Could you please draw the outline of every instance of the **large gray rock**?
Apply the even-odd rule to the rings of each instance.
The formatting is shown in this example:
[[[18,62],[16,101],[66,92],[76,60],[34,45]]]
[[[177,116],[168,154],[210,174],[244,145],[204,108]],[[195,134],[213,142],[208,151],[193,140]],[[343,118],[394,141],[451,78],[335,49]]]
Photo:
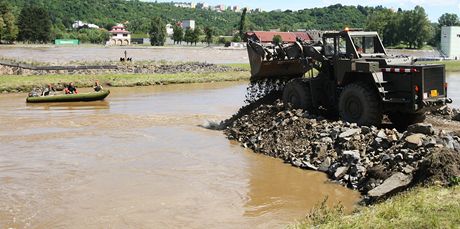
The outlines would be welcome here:
[[[379,198],[387,195],[397,191],[405,187],[410,184],[412,180],[412,176],[410,175],[406,175],[402,173],[399,172],[394,174],[387,179],[380,185],[373,189],[368,192],[369,197],[374,198]]]
[[[347,167],[341,167],[337,168],[337,169],[334,174],[334,178],[337,180],[342,178],[347,172],[349,168]]]
[[[347,138],[352,136],[356,134],[359,134],[361,131],[361,129],[349,129],[343,132],[339,135],[339,138]]]
[[[428,135],[432,135],[434,134],[434,130],[432,124],[424,123],[419,123],[411,125],[410,125],[407,130],[408,132],[413,133],[418,133]]]

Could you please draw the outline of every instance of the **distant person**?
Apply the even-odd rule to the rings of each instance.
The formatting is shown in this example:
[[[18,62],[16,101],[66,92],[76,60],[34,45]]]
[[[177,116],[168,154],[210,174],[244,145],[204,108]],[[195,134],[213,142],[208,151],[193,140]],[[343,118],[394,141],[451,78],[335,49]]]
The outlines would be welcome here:
[[[42,96],[47,96],[51,94],[51,95],[55,93],[56,91],[53,85],[52,84],[48,84],[47,87],[46,86],[42,93]]]
[[[93,87],[96,92],[98,92],[102,90],[103,88],[100,84],[98,80],[96,80],[95,83],[94,87]]]
[[[78,94],[77,88],[75,86],[73,82],[71,82],[65,89],[65,94]]]

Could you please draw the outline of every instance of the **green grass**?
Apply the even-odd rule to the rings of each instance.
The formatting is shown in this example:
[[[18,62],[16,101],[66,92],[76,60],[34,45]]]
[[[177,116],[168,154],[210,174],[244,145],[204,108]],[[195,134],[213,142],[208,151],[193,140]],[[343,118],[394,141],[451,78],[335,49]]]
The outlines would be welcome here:
[[[231,64],[223,64],[224,66],[228,66],[233,68],[244,69],[242,70],[250,71],[250,64],[248,63],[235,63]]]
[[[459,72],[460,70],[460,61],[431,61],[429,62],[418,62],[416,63],[431,64],[444,64],[447,72]]]
[[[90,75],[54,75],[32,76],[0,76],[0,92],[4,93],[13,92],[29,92],[35,87],[42,87],[49,83],[55,84],[62,83],[75,82],[77,87],[91,87],[94,83],[95,80],[99,80],[103,85],[109,85],[115,87],[122,87],[143,86],[167,84],[197,83],[214,82],[231,81],[248,80],[250,75],[248,72],[240,71],[229,71],[231,72],[213,73],[189,73],[167,74],[112,74]]]
[[[322,205],[316,208],[307,216],[305,221],[291,227],[294,228],[460,228],[460,187],[445,188],[434,186],[433,187],[423,188],[419,187],[392,198],[382,203],[367,207],[362,207],[351,215],[345,215],[340,208],[330,209]]]

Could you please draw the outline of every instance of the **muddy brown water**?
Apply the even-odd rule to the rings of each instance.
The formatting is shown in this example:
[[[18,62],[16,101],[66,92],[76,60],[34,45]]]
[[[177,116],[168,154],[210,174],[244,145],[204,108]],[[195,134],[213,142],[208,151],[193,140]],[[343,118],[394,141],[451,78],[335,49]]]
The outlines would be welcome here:
[[[216,83],[132,88],[111,88],[112,93],[105,102],[48,104],[26,105],[25,94],[0,95],[0,228],[161,228],[180,227],[201,228],[205,227],[222,228],[282,227],[303,218],[312,207],[327,197],[329,205],[341,203],[350,211],[360,198],[358,193],[329,182],[324,174],[294,168],[276,159],[253,153],[226,139],[222,132],[204,129],[198,126],[209,120],[221,120],[236,112],[244,99],[245,83]]]
[[[204,129],[198,126],[210,120],[221,120],[235,113],[244,99],[246,83],[214,83],[132,88],[111,88],[112,93],[106,101],[85,103],[65,103],[29,105],[25,103],[25,94],[0,95],[0,228],[159,228],[182,227],[254,228],[281,227],[302,219],[314,205],[327,198],[330,206],[341,202],[349,212],[360,198],[358,193],[327,181],[325,174],[297,169],[276,159],[256,154],[239,146],[236,142],[228,141],[221,132]],[[448,77],[450,97],[454,99],[454,106],[460,107],[460,74]]]

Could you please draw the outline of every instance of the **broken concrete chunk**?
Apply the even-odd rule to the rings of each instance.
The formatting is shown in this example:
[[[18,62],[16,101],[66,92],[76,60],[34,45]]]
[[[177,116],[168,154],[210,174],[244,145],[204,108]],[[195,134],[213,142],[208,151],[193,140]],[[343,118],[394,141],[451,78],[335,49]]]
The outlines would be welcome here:
[[[432,124],[424,123],[419,123],[411,125],[410,125],[407,130],[408,132],[413,133],[418,133],[428,135],[432,135],[434,134],[434,130]]]
[[[392,193],[393,192],[405,187],[410,184],[412,180],[412,176],[411,175],[407,175],[398,172],[394,174],[384,181],[382,184],[371,190],[368,193],[369,196],[375,198],[379,198],[387,195]]]

